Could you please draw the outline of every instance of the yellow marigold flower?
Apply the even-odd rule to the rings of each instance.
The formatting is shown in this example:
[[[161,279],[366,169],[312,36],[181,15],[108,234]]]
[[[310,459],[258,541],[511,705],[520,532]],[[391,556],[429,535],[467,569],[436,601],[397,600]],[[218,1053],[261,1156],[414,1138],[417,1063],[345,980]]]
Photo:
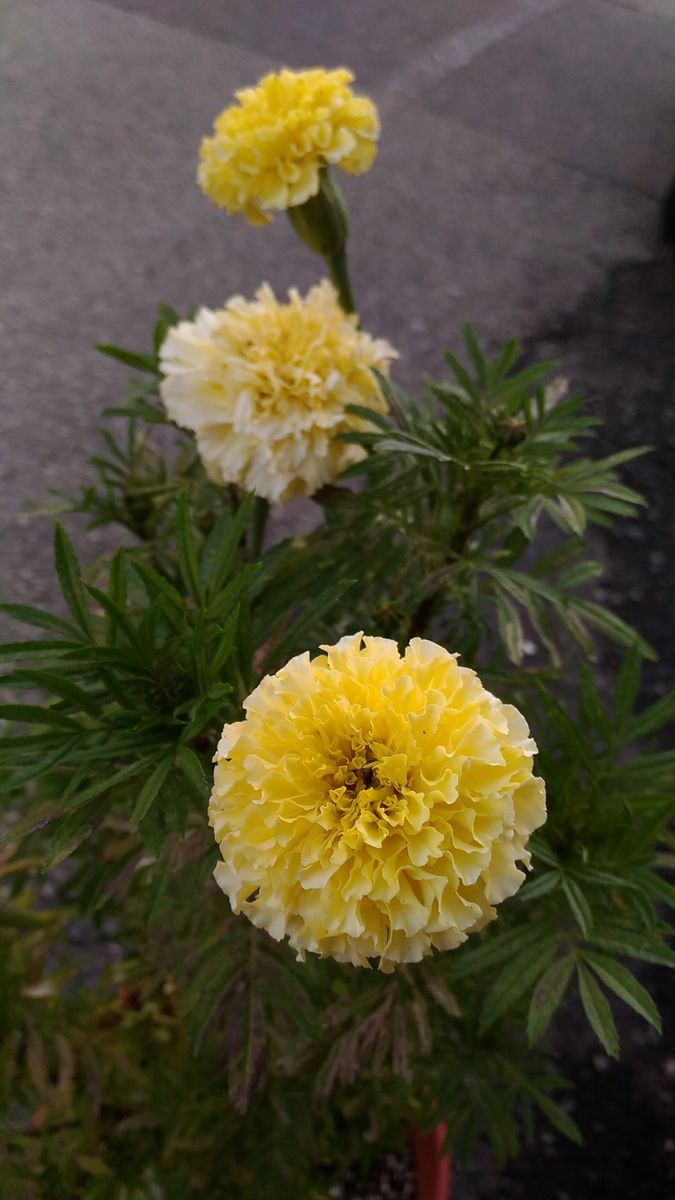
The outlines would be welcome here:
[[[194,321],[183,321],[169,331],[161,350],[161,395],[171,419],[196,433],[199,451],[209,476],[218,484],[234,483],[273,502],[283,502],[293,495],[309,495],[364,455],[360,447],[333,440],[337,433],[369,428],[366,422],[345,411],[345,406],[354,403],[380,413],[387,409],[371,368],[385,372],[396,353],[387,341],[374,339],[357,329],[357,317],[343,313],[332,285],[326,280],[312,288],[304,299],[292,288],[286,304],[278,302],[267,283],[259,289],[253,302],[237,295],[218,311],[201,308]]]
[[[263,77],[256,86],[234,93],[238,102],[224,110],[214,121],[214,135],[202,141],[198,177],[201,188],[214,203],[232,213],[241,212],[254,224],[267,224],[270,211],[299,205],[318,192],[320,168],[333,163],[352,175],[366,172],[374,160],[379,129],[377,107],[367,98],[354,95],[349,86],[354,77],[351,72],[343,68],[330,71],[320,68],[298,72],[286,69]]]
[[[435,642],[415,638],[401,657],[395,641],[357,634],[344,637],[312,661],[306,652],[261,682],[245,703],[246,719],[225,727],[217,751],[209,818],[223,857],[214,874],[235,912],[243,912],[278,941],[286,935],[301,960],[307,950],[365,967],[377,956],[381,970],[390,971],[397,962],[418,961],[432,950],[454,948],[495,916],[494,906],[517,891],[525,877],[516,864],[528,865],[527,836],[546,819],[544,782],[532,774],[535,745],[522,714],[486,691],[476,674]]]

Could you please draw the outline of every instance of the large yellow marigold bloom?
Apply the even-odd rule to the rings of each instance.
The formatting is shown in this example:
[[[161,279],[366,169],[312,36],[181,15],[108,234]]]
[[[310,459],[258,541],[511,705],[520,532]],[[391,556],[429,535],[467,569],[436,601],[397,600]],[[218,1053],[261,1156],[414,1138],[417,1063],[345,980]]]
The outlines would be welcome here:
[[[349,86],[354,76],[344,68],[328,71],[322,68],[297,72],[286,70],[263,77],[256,86],[235,93],[238,103],[225,109],[214,121],[214,135],[202,141],[198,179],[203,191],[216,204],[232,213],[241,212],[254,224],[267,224],[270,211],[299,205],[318,192],[320,167],[333,163],[352,175],[365,172],[374,160],[379,129],[378,111],[370,99],[354,95]]]
[[[283,502],[293,495],[310,495],[364,455],[361,447],[332,440],[338,433],[369,428],[366,422],[345,411],[345,406],[354,403],[381,413],[387,409],[371,368],[386,372],[395,351],[386,341],[374,339],[357,329],[357,317],[343,313],[332,284],[325,280],[302,297],[291,288],[288,303],[279,303],[268,285],[260,287],[253,302],[234,296],[222,310],[200,309],[194,321],[183,321],[170,330],[161,349],[161,395],[171,419],[196,433],[199,452],[209,475],[217,484],[234,483],[273,502]]]
[[[485,690],[477,675],[436,643],[415,638],[401,657],[395,641],[358,634],[344,637],[312,661],[305,652],[262,681],[245,703],[246,719],[225,727],[218,747],[209,815],[223,857],[214,874],[236,913],[240,911],[278,940],[286,935],[301,960],[308,950],[365,967],[373,957],[385,971],[398,962],[417,961],[435,949],[454,948],[495,916],[494,906],[517,891],[525,877],[517,864],[529,865],[527,836],[546,819],[544,783],[532,774],[535,745],[522,714]]]

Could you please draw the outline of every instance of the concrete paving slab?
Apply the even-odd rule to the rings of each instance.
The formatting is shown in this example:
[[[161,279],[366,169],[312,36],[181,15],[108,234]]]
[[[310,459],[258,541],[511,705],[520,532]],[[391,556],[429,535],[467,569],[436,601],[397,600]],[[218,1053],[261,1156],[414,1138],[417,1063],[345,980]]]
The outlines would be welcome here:
[[[675,22],[675,3],[671,0],[606,0],[607,3],[612,3],[620,7],[630,8],[643,13],[664,18]]]
[[[410,57],[423,52],[450,32],[468,29],[484,17],[492,17],[503,7],[502,0],[428,0],[416,5],[406,0],[317,0],[129,0],[96,0],[129,12],[140,12],[167,24],[187,29],[271,57],[276,64],[299,68],[318,65],[349,65],[361,83],[395,75]]]
[[[656,196],[662,193],[675,169],[675,22],[658,20],[606,0],[575,0],[528,23],[511,37],[498,41],[463,70],[455,71],[426,90],[421,99],[430,110],[478,130],[512,142],[528,152],[605,176]]]
[[[588,290],[599,283],[612,262],[648,258],[653,244],[657,210],[655,202],[596,177],[535,156],[408,103],[400,103],[383,138],[379,166],[358,189],[351,181],[353,244],[352,253],[360,308],[367,328],[373,323],[396,339],[405,356],[397,371],[403,379],[442,369],[442,346],[457,343],[465,319],[492,341],[531,332],[555,314],[576,306]]]
[[[88,350],[98,340],[142,348],[147,342],[155,300],[163,299],[182,311],[199,303],[217,306],[236,290],[250,295],[264,278],[281,293],[291,284],[306,288],[322,268],[297,242],[283,217],[263,232],[214,209],[200,194],[194,178],[198,141],[234,89],[246,84],[279,60],[94,0],[4,0],[4,172],[0,258],[5,300],[3,368],[5,445],[0,483],[5,501],[4,588],[18,598],[45,599],[52,591],[48,524],[34,521],[18,531],[17,514],[52,487],[72,487],[86,478],[86,455],[96,447],[99,410],[124,394],[124,370]],[[391,338],[402,353],[398,379],[410,385],[422,371],[441,371],[443,345],[455,342],[463,320],[470,319],[491,339],[530,333],[543,321],[575,304],[614,261],[648,257],[656,219],[656,203],[589,174],[518,149],[504,139],[466,128],[453,117],[429,112],[398,93],[384,75],[368,89],[384,109],[385,124],[379,159],[368,177],[346,181],[353,226],[352,266],[365,328]],[[469,44],[487,61],[485,22],[476,22],[481,34]],[[520,16],[531,11],[531,0],[518,0]]]

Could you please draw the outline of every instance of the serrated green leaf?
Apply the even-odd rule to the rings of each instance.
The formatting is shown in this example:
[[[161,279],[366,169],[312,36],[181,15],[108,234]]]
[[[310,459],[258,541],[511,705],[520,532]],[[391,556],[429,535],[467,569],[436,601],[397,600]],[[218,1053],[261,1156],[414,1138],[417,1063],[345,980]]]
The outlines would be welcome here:
[[[532,940],[532,930],[528,927],[522,927],[506,932],[494,932],[483,944],[475,945],[469,944],[453,952],[451,959],[446,964],[446,972],[449,979],[453,982],[482,970],[497,966],[511,957]]]
[[[174,752],[165,757],[155,768],[142,787],[131,817],[131,827],[137,829],[140,823],[146,816],[149,810],[157,798],[162,787],[174,763]]]
[[[633,643],[625,656],[616,679],[614,697],[614,722],[617,728],[622,729],[633,710],[637,698],[640,682],[642,662],[642,655],[638,646]]]
[[[573,915],[584,937],[590,937],[593,921],[592,911],[582,889],[574,878],[563,873],[561,877],[562,887]]]
[[[68,651],[80,651],[82,647],[76,641],[54,640],[46,639],[42,640],[33,640],[0,644],[0,659],[17,661],[26,658],[31,659],[56,655],[59,656]]]
[[[175,523],[176,545],[180,573],[187,590],[197,604],[201,604],[203,600],[203,591],[200,578],[196,551],[186,495],[183,493],[177,502]]]
[[[2,603],[0,607],[0,611],[14,619],[29,625],[51,631],[66,634],[71,638],[80,638],[80,630],[65,620],[48,612],[29,605],[13,603]]]
[[[626,967],[612,959],[590,951],[584,951],[584,961],[588,963],[603,982],[622,1000],[632,1008],[660,1033],[663,1028],[659,1012],[651,996]]]
[[[578,1145],[583,1145],[583,1138],[578,1125],[552,1098],[539,1091],[533,1094],[538,1106],[547,1117],[554,1127],[572,1142]]]
[[[170,582],[147,564],[139,561],[133,561],[132,565],[134,570],[140,578],[151,601],[159,595],[163,596],[178,616],[184,616],[186,607],[184,598]]]
[[[150,755],[142,758],[133,763],[127,765],[111,775],[107,775],[104,779],[100,780],[69,798],[69,808],[79,807],[93,799],[110,791],[142,771],[156,759],[156,755]]]
[[[108,595],[116,610],[126,614],[127,604],[127,565],[125,549],[121,546],[115,553],[111,561],[109,575]],[[106,631],[106,642],[111,645],[115,645],[117,639],[118,623],[109,615]]]
[[[67,857],[92,833],[98,828],[107,814],[108,808],[107,801],[103,799],[94,803],[93,801],[62,817],[55,831],[44,861],[44,869],[48,870],[59,864]]]
[[[480,1018],[480,1033],[484,1032],[519,1001],[546,969],[556,953],[559,941],[558,935],[554,934],[532,942],[519,951],[501,971],[487,993]]]
[[[580,666],[580,683],[579,694],[580,712],[585,724],[599,733],[607,740],[611,735],[611,728],[599,694],[590,671],[586,664],[582,662]]]
[[[115,345],[106,343],[94,346],[99,352],[118,361],[123,364],[141,372],[159,376],[161,373],[154,358],[147,354],[129,351]]]
[[[100,713],[101,705],[100,701],[64,675],[53,672],[29,668],[23,668],[5,677],[5,684],[20,683],[30,686],[40,688],[70,702],[74,707],[95,717]]]
[[[513,663],[519,666],[522,661],[524,652],[524,634],[521,620],[515,606],[502,594],[498,593],[495,598],[495,604],[497,613],[499,633],[508,656]]]
[[[487,363],[482,353],[474,330],[470,323],[466,322],[463,329],[466,350],[482,386],[487,388],[488,378]]]
[[[91,594],[107,615],[110,629],[114,630],[119,629],[124,635],[130,646],[139,653],[145,654],[138,633],[124,611],[103,591],[93,585],[85,584],[87,591]]]
[[[640,740],[661,729],[675,718],[675,691],[673,691],[643,711],[629,724],[626,735],[629,740]]]
[[[675,954],[669,947],[658,941],[638,932],[605,926],[596,925],[593,934],[593,945],[613,952],[620,955],[675,968]]]
[[[69,537],[62,525],[57,521],[54,533],[54,549],[56,569],[63,595],[77,625],[87,636],[90,640],[94,641],[93,626],[82,584],[80,567]]]
[[[580,995],[583,1007],[590,1025],[609,1056],[613,1058],[619,1058],[619,1040],[615,1024],[608,1001],[594,978],[581,961],[577,965],[577,972]]]
[[[237,633],[240,606],[237,604],[230,614],[220,632],[220,636],[210,659],[210,672],[212,678],[217,678],[233,650]]]
[[[657,656],[655,650],[625,622],[614,613],[596,603],[577,597],[573,597],[568,600],[577,612],[614,642],[627,647],[636,645],[644,657],[653,661]]]
[[[238,547],[251,514],[254,498],[249,495],[244,498],[235,516],[223,514],[215,522],[204,547],[199,567],[201,580],[210,598],[216,595],[224,585],[233,562]]]
[[[560,1006],[574,967],[574,961],[571,955],[556,961],[545,971],[534,990],[530,1004],[527,1021],[528,1037],[530,1045],[534,1044],[543,1034],[556,1010]]]
[[[74,732],[80,732],[81,728],[72,718],[63,712],[54,708],[43,706],[20,704],[5,704],[0,706],[0,720],[15,721],[25,724],[50,725],[56,725],[66,730]]]
[[[521,902],[528,902],[539,898],[553,891],[560,885],[561,877],[558,871],[554,870],[540,873],[526,882],[517,894],[517,899]]]
[[[268,654],[265,661],[264,670],[269,670],[272,665],[282,662],[297,648],[302,635],[332,607],[355,582],[343,579],[324,588],[314,600],[305,607],[301,613],[275,644]]]
[[[209,785],[201,763],[197,755],[190,747],[180,744],[176,756],[177,765],[202,799],[208,797]]]

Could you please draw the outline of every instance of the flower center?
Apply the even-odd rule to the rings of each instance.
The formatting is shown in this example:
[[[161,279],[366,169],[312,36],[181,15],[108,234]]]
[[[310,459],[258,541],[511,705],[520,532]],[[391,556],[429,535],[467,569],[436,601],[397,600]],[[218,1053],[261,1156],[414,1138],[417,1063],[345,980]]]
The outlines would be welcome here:
[[[385,747],[378,747],[379,753],[369,744],[359,744],[351,747],[349,752],[340,756],[329,778],[328,807],[333,830],[351,843],[366,842],[372,845],[380,845],[394,827],[404,823],[408,810],[407,764],[404,755],[387,753]]]

